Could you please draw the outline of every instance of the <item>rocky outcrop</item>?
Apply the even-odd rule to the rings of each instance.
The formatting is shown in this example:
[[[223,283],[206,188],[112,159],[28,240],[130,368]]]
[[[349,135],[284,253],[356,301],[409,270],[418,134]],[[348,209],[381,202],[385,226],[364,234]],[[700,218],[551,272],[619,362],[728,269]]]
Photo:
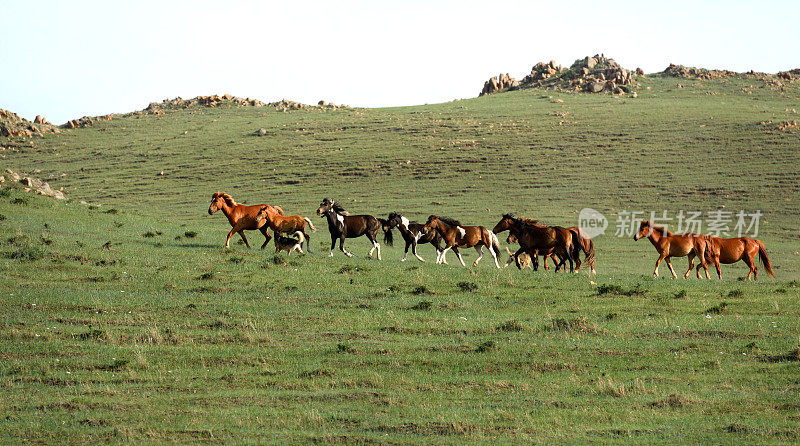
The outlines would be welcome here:
[[[691,67],[687,67],[682,65],[670,64],[665,70],[660,73],[662,76],[669,77],[675,77],[695,79],[713,79],[733,77],[739,73],[727,70],[713,70]],[[756,74],[752,72],[748,74]]]
[[[800,76],[800,68],[796,68],[791,70],[777,73],[777,77],[780,79],[784,80],[789,81],[797,80]]]
[[[46,133],[60,133],[59,129],[40,116],[39,116],[32,122],[20,117],[16,114],[6,110],[0,109],[0,136],[8,137],[27,136],[41,136]]]
[[[9,169],[5,169],[8,176],[9,181],[19,183],[23,186],[23,190],[30,192],[63,200],[67,199],[62,190],[54,190],[46,181],[26,175],[20,175]]]
[[[615,61],[602,55],[595,55],[576,60],[568,69],[558,65],[556,61],[540,62],[533,66],[530,73],[519,83],[506,74],[491,78],[484,85],[481,95],[520,88],[539,88],[599,93],[603,92],[618,94],[628,93],[633,82],[635,76],[644,76],[644,72],[640,68],[633,72],[622,67]]]
[[[508,73],[495,76],[486,81],[480,95],[481,96],[505,90],[519,87],[520,83],[515,79],[510,77]]]

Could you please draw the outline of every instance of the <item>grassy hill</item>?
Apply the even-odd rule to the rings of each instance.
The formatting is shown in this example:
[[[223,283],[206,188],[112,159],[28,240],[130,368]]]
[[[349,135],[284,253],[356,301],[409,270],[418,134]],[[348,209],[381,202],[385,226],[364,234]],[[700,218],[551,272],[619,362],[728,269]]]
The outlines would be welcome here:
[[[2,167],[37,173],[73,199],[65,204],[4,186],[0,203],[0,270],[5,278],[0,285],[0,397],[2,441],[186,441],[251,439],[255,442],[357,442],[361,443],[543,441],[792,442],[798,439],[797,328],[800,270],[799,133],[777,129],[778,122],[797,119],[800,94],[796,82],[781,89],[746,78],[701,80],[645,77],[634,97],[524,90],[441,104],[399,108],[277,111],[267,107],[201,107],[125,117],[39,138],[2,140]],[[370,247],[365,239],[347,241],[356,258],[327,257],[327,225],[312,213],[323,196],[335,197],[353,212],[383,215],[396,210],[421,221],[431,212],[456,217],[467,223],[492,226],[509,210],[554,224],[575,225],[579,209],[590,206],[613,218],[622,211],[712,211],[720,208],[763,212],[759,236],[767,246],[778,278],[749,283],[736,280],[747,272],[743,264],[723,267],[724,281],[676,280],[650,277],[656,254],[649,242],[613,236],[614,228],[596,239],[598,276],[493,269],[486,257],[479,268],[435,265],[432,247],[419,249],[428,262],[400,262],[402,247],[384,248],[384,262],[362,258]],[[234,243],[229,251],[222,248],[229,227],[223,216],[206,214],[211,193],[223,189],[240,202],[280,204],[288,212],[311,217],[320,230],[312,234],[315,254],[288,258]],[[685,259],[673,262],[681,273]]]

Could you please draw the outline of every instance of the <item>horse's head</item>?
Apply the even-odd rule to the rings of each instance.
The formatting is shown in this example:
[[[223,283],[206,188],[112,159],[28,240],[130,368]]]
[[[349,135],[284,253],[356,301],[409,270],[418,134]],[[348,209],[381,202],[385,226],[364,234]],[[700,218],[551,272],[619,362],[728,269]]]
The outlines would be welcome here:
[[[514,219],[513,214],[504,214],[501,219],[494,228],[493,231],[496,235],[497,234],[504,231],[510,229],[513,223]]]
[[[316,212],[320,216],[325,214],[329,212],[333,209],[334,204],[334,200],[328,198],[324,198],[320,204]]]
[[[211,202],[208,211],[209,215],[213,215],[216,212],[221,209],[223,200],[222,195],[225,194],[221,192],[217,192],[212,195]]]
[[[652,227],[651,223],[647,220],[642,220],[642,221],[637,232],[633,238],[636,242],[637,241],[642,238],[649,237],[652,232]]]
[[[269,218],[268,211],[269,206],[267,205],[266,205],[261,206],[261,207],[256,215],[256,220],[259,224],[263,221],[268,219]]]
[[[388,226],[389,229],[399,226],[401,226],[402,222],[402,218],[403,218],[401,214],[395,212],[391,212],[388,216],[387,218]]]
[[[430,232],[435,230],[435,229],[438,225],[440,221],[438,217],[435,215],[430,215],[427,220],[425,225],[423,229],[426,233],[430,233]]]
[[[506,240],[507,243],[510,244],[514,243],[518,243],[518,239],[515,234],[511,233],[510,233]]]

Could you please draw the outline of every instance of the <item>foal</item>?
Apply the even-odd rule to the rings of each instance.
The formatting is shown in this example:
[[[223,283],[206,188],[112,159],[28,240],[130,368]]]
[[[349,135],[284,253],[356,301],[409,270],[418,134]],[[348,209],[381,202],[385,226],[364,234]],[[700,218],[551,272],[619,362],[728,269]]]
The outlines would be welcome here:
[[[452,248],[456,253],[461,264],[465,266],[463,259],[457,249],[459,247],[474,247],[480,256],[473,262],[473,266],[477,266],[483,255],[483,246],[486,246],[493,257],[497,268],[501,269],[497,257],[500,253],[500,249],[499,242],[495,234],[482,226],[463,226],[456,220],[430,215],[423,229],[429,233],[435,231],[445,241],[446,247],[439,255],[436,263],[446,263],[445,259],[447,251]]]
[[[288,234],[299,231],[303,234],[303,238],[306,242],[307,249],[311,253],[310,244],[310,237],[305,230],[306,223],[312,232],[317,231],[310,219],[299,215],[285,216],[280,212],[276,212],[275,208],[263,204],[256,217],[260,220],[266,221],[267,225],[272,229],[275,234],[282,233]]]
[[[268,234],[266,222],[258,218],[259,211],[264,207],[269,208],[273,214],[283,215],[283,210],[277,206],[273,207],[265,204],[248,206],[236,203],[231,196],[223,192],[217,192],[212,195],[212,199],[208,211],[209,215],[213,215],[217,211],[221,210],[227,218],[232,228],[227,237],[225,247],[229,247],[230,239],[234,233],[239,233],[248,248],[251,248],[244,234],[244,230],[260,230],[265,237],[266,241],[262,244],[261,249],[265,247],[272,237]]]
[[[330,256],[332,257],[337,238],[339,241],[339,247],[342,252],[349,257],[352,257],[352,253],[344,249],[343,244],[346,238],[355,238],[364,235],[372,242],[373,246],[368,255],[371,258],[374,250],[377,249],[377,258],[381,261],[381,254],[380,245],[376,239],[376,235],[381,226],[377,219],[373,216],[369,215],[359,215],[351,216],[339,204],[328,198],[324,198],[317,211],[317,215],[324,215],[327,217],[331,240]]]
[[[410,246],[414,256],[424,263],[424,259],[416,253],[418,244],[430,243],[435,247],[438,259],[442,250],[440,245],[442,240],[441,236],[435,232],[428,233],[424,229],[424,225],[414,221],[410,221],[399,213],[393,212],[388,215],[387,220],[380,220],[385,223],[384,229],[386,236],[385,240],[388,244],[392,244],[392,239],[391,232],[394,227],[398,228],[405,242],[405,251],[404,256],[401,261],[406,261],[409,248]]]

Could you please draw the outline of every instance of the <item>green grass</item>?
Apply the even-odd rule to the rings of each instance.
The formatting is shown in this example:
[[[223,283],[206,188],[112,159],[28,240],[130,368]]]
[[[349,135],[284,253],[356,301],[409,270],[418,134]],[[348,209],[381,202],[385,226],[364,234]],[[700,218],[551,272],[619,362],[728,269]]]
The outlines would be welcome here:
[[[799,298],[797,133],[767,132],[759,121],[789,119],[799,95],[793,83],[783,93],[756,85],[751,95],[740,91],[754,80],[646,79],[637,99],[532,91],[523,91],[437,105],[393,109],[277,112],[264,108],[198,109],[121,119],[38,139],[5,141],[3,166],[22,171],[36,169],[74,200],[64,203],[3,187],[0,203],[0,377],[0,441],[50,442],[358,442],[365,443],[628,442],[787,443],[799,440],[798,337]],[[555,224],[574,225],[579,208],[589,206],[608,214],[625,210],[759,209],[766,215],[760,229],[779,278],[743,283],[744,265],[723,265],[724,280],[675,280],[650,276],[656,255],[650,243],[607,235],[596,238],[598,276],[494,269],[488,256],[478,268],[434,264],[430,246],[419,247],[426,262],[400,262],[402,247],[384,247],[382,262],[366,259],[367,240],[347,241],[355,257],[327,256],[327,225],[312,213],[324,195],[343,201],[350,211],[383,215],[396,210],[418,220],[433,212],[492,227],[503,212],[513,211]],[[222,215],[206,215],[210,193],[223,189],[242,202],[280,204],[286,211],[311,217],[319,230],[312,234],[313,255],[287,257],[233,243],[228,251],[222,248],[229,226]],[[266,138],[249,135],[260,126],[271,130]],[[250,245],[260,246],[258,232],[249,232]],[[477,254],[464,250],[468,265]],[[556,105],[546,94],[565,99]],[[678,273],[687,262],[676,258]]]

